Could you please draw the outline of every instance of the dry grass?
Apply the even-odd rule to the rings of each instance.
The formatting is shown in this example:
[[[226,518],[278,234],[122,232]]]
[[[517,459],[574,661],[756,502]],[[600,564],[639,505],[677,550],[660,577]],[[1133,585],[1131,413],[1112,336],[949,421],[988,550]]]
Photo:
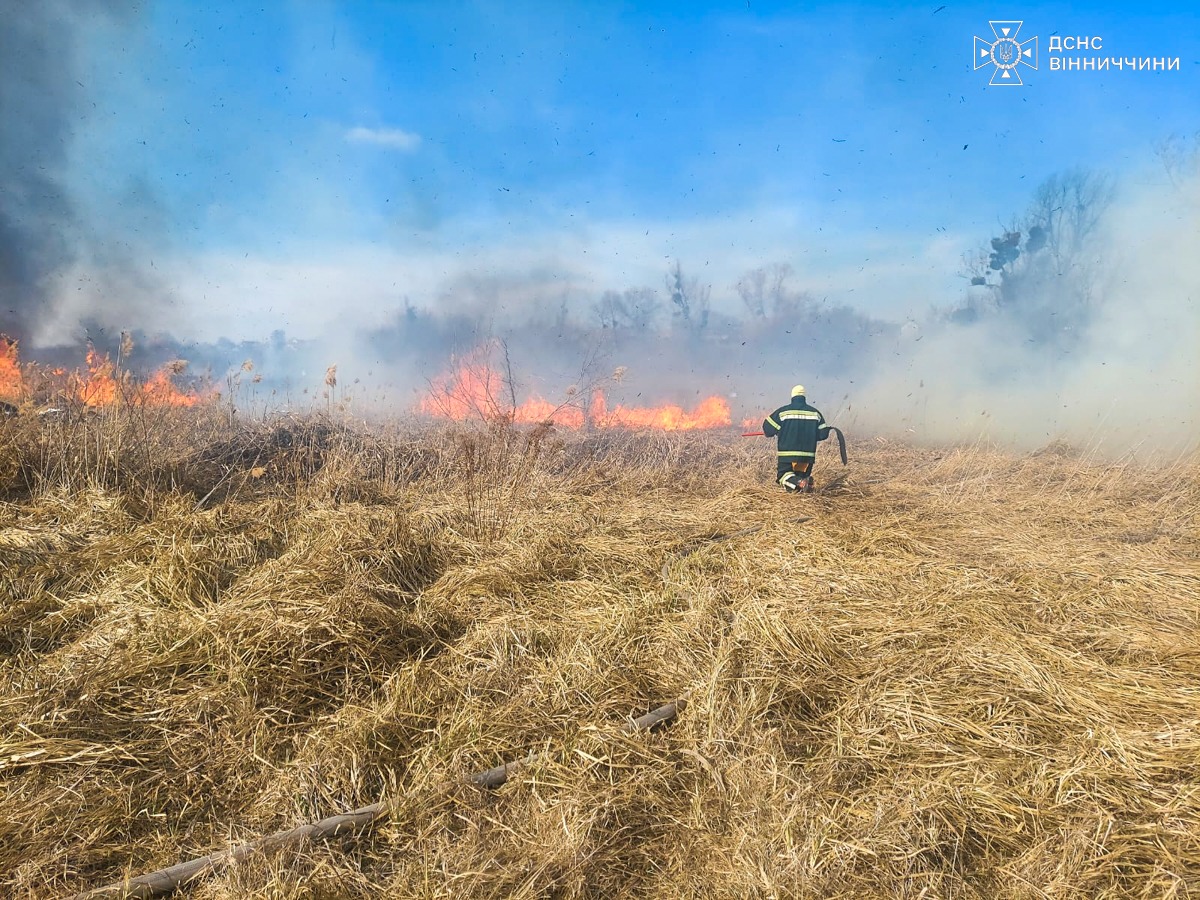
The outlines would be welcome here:
[[[933,453],[881,442],[852,445],[848,477],[826,452],[812,497],[778,493],[766,443],[727,438],[405,428],[378,434],[315,418],[234,427],[192,412],[147,431],[128,421],[0,421],[0,776],[0,894],[16,897],[58,896],[392,796],[405,798],[387,824],[354,840],[278,851],[190,887],[196,898],[403,897],[1186,897],[1200,890],[1200,475],[1194,461],[1148,471],[1087,461],[1060,447],[1022,458],[970,447]],[[496,793],[444,784],[540,746],[551,752]],[[690,703],[675,725],[657,734],[612,735],[620,720],[683,695]]]

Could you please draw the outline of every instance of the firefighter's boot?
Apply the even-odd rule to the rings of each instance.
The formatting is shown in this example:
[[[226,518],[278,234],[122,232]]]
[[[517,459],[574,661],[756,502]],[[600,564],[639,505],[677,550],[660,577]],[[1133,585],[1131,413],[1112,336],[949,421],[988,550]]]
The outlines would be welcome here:
[[[812,493],[813,489],[813,479],[811,475],[812,463],[793,462],[792,467],[795,478],[795,487],[791,489],[805,493]]]

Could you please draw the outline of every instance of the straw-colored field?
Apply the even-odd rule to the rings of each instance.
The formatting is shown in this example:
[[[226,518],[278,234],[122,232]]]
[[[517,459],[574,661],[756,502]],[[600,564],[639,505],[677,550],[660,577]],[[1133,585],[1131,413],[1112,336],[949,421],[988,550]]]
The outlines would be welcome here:
[[[774,487],[769,444],[729,437],[418,430],[370,435],[309,421],[232,429],[217,423],[0,420],[0,811],[0,895],[37,898],[67,895],[390,797],[397,801],[389,819],[355,836],[265,853],[183,888],[193,897],[829,897],[986,898],[1183,897],[1200,893],[1200,478],[1195,460],[1152,470],[1090,462],[1061,447],[1022,457],[975,448],[921,451],[879,441],[852,441],[847,470],[825,449],[814,496],[785,496]],[[461,783],[464,776],[541,748],[547,751],[494,792]],[[679,697],[688,703],[674,722],[651,733],[620,734],[621,722]]]

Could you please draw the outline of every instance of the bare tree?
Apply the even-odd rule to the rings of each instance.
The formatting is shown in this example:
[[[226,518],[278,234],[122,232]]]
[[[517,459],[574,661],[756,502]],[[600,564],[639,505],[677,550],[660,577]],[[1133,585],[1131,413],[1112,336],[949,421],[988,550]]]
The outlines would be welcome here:
[[[794,272],[793,268],[787,264],[777,263],[769,266],[757,268],[745,274],[736,284],[736,290],[751,316],[757,318],[769,318],[776,315],[795,312],[797,296],[788,291],[785,283]]]
[[[648,331],[653,328],[661,311],[661,300],[656,292],[648,288],[629,289],[621,293],[611,290],[605,291],[595,307],[602,329],[621,330]]]
[[[615,330],[623,324],[624,314],[621,296],[617,291],[609,290],[604,292],[595,307],[601,328],[607,330]]]
[[[662,310],[662,302],[658,293],[650,288],[631,288],[625,290],[622,297],[624,313],[630,328],[642,331],[649,331],[654,327]]]
[[[1200,207],[1200,130],[1189,137],[1174,134],[1160,143],[1157,148],[1157,154],[1173,187],[1176,191],[1193,205]]]
[[[1102,251],[1099,240],[1099,226],[1114,197],[1114,183],[1106,174],[1077,169],[1051,176],[1039,186],[1026,216],[1001,227],[1001,233],[990,240],[990,248],[964,260],[964,274],[973,286],[992,287],[991,298],[970,297],[948,315],[954,321],[970,321],[997,311],[1018,318],[1033,341],[1059,343],[1075,339],[1094,312],[1094,295],[1099,276]]]
[[[963,254],[959,275],[969,280],[972,286],[983,286],[988,285],[989,264],[989,255],[986,251],[979,249],[970,254]]]
[[[680,261],[676,260],[667,277],[667,287],[668,295],[675,308],[675,314],[682,320],[687,328],[699,333],[707,326],[709,317],[711,285],[701,285],[697,279],[684,277]]]
[[[1098,225],[1111,204],[1115,191],[1112,179],[1105,174],[1076,169],[1065,173],[1053,175],[1039,186],[1032,206],[1026,217],[1027,229],[1040,228],[1039,234],[1044,237],[1044,247],[1059,266],[1076,264],[1089,243],[1095,236]]]
[[[765,288],[767,276],[766,268],[760,267],[747,273],[737,282],[736,289],[742,301],[750,315],[755,318],[766,318],[766,293]]]

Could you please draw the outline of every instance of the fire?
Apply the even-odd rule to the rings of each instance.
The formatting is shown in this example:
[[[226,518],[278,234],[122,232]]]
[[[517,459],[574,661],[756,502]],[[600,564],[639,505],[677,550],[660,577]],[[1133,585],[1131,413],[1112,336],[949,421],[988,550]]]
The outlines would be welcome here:
[[[170,365],[154,373],[139,390],[146,402],[152,405],[162,405],[180,407],[192,407],[198,405],[206,398],[199,394],[181,391],[172,381],[172,375],[177,374],[182,370]]]
[[[65,386],[64,394],[89,407],[107,407],[126,400],[160,406],[192,407],[204,401],[206,396],[182,390],[173,383],[173,376],[180,374],[186,364],[180,361],[168,364],[141,383],[137,383],[129,372],[120,370],[106,354],[102,354],[89,344],[85,359],[85,369],[68,372],[61,368],[40,370],[43,376]],[[0,398],[17,399],[22,396],[25,385],[19,360],[17,343],[0,335]]]
[[[703,399],[691,413],[676,405],[665,405],[653,407],[627,407],[619,405],[609,412],[602,394],[598,393],[592,408],[592,421],[600,427],[647,428],[672,431],[713,429],[729,426],[732,422],[730,407],[725,399],[716,395]]]
[[[504,417],[505,413],[497,399],[501,393],[502,383],[498,375],[476,353],[451,374],[443,376],[434,382],[429,393],[418,403],[418,411],[424,414],[459,421],[474,418],[492,420]]]
[[[23,392],[23,381],[18,358],[17,343],[0,334],[0,398],[14,401],[19,399]]]
[[[117,399],[119,385],[116,376],[116,368],[107,355],[100,354],[90,344],[86,355],[87,375],[83,376],[78,373],[73,377],[76,397],[86,405],[94,407],[112,405]]]
[[[503,378],[489,366],[483,352],[477,350],[452,372],[434,381],[429,392],[418,401],[417,409],[422,414],[459,421],[481,419],[486,421],[503,420],[530,424],[550,421],[560,426],[578,429],[587,425],[598,428],[641,428],[671,431],[708,429],[726,427],[732,424],[730,407],[724,398],[710,395],[690,411],[676,405],[641,407],[618,405],[610,409],[602,392],[595,390],[586,408],[572,397],[559,405],[536,395],[516,405],[504,399],[508,389]]]
[[[173,382],[173,376],[180,374],[186,366],[186,362],[178,360],[168,364],[139,384],[134,381],[129,372],[120,372],[110,358],[90,345],[86,357],[87,377],[78,375],[73,379],[76,383],[75,397],[91,407],[109,406],[122,401],[158,406],[193,407],[207,398],[197,393],[181,391]]]
[[[548,421],[552,421],[558,424],[574,428],[583,427],[585,420],[584,412],[576,406],[564,405],[556,405],[538,397],[534,397],[517,407],[514,414],[514,421],[533,424]]]

